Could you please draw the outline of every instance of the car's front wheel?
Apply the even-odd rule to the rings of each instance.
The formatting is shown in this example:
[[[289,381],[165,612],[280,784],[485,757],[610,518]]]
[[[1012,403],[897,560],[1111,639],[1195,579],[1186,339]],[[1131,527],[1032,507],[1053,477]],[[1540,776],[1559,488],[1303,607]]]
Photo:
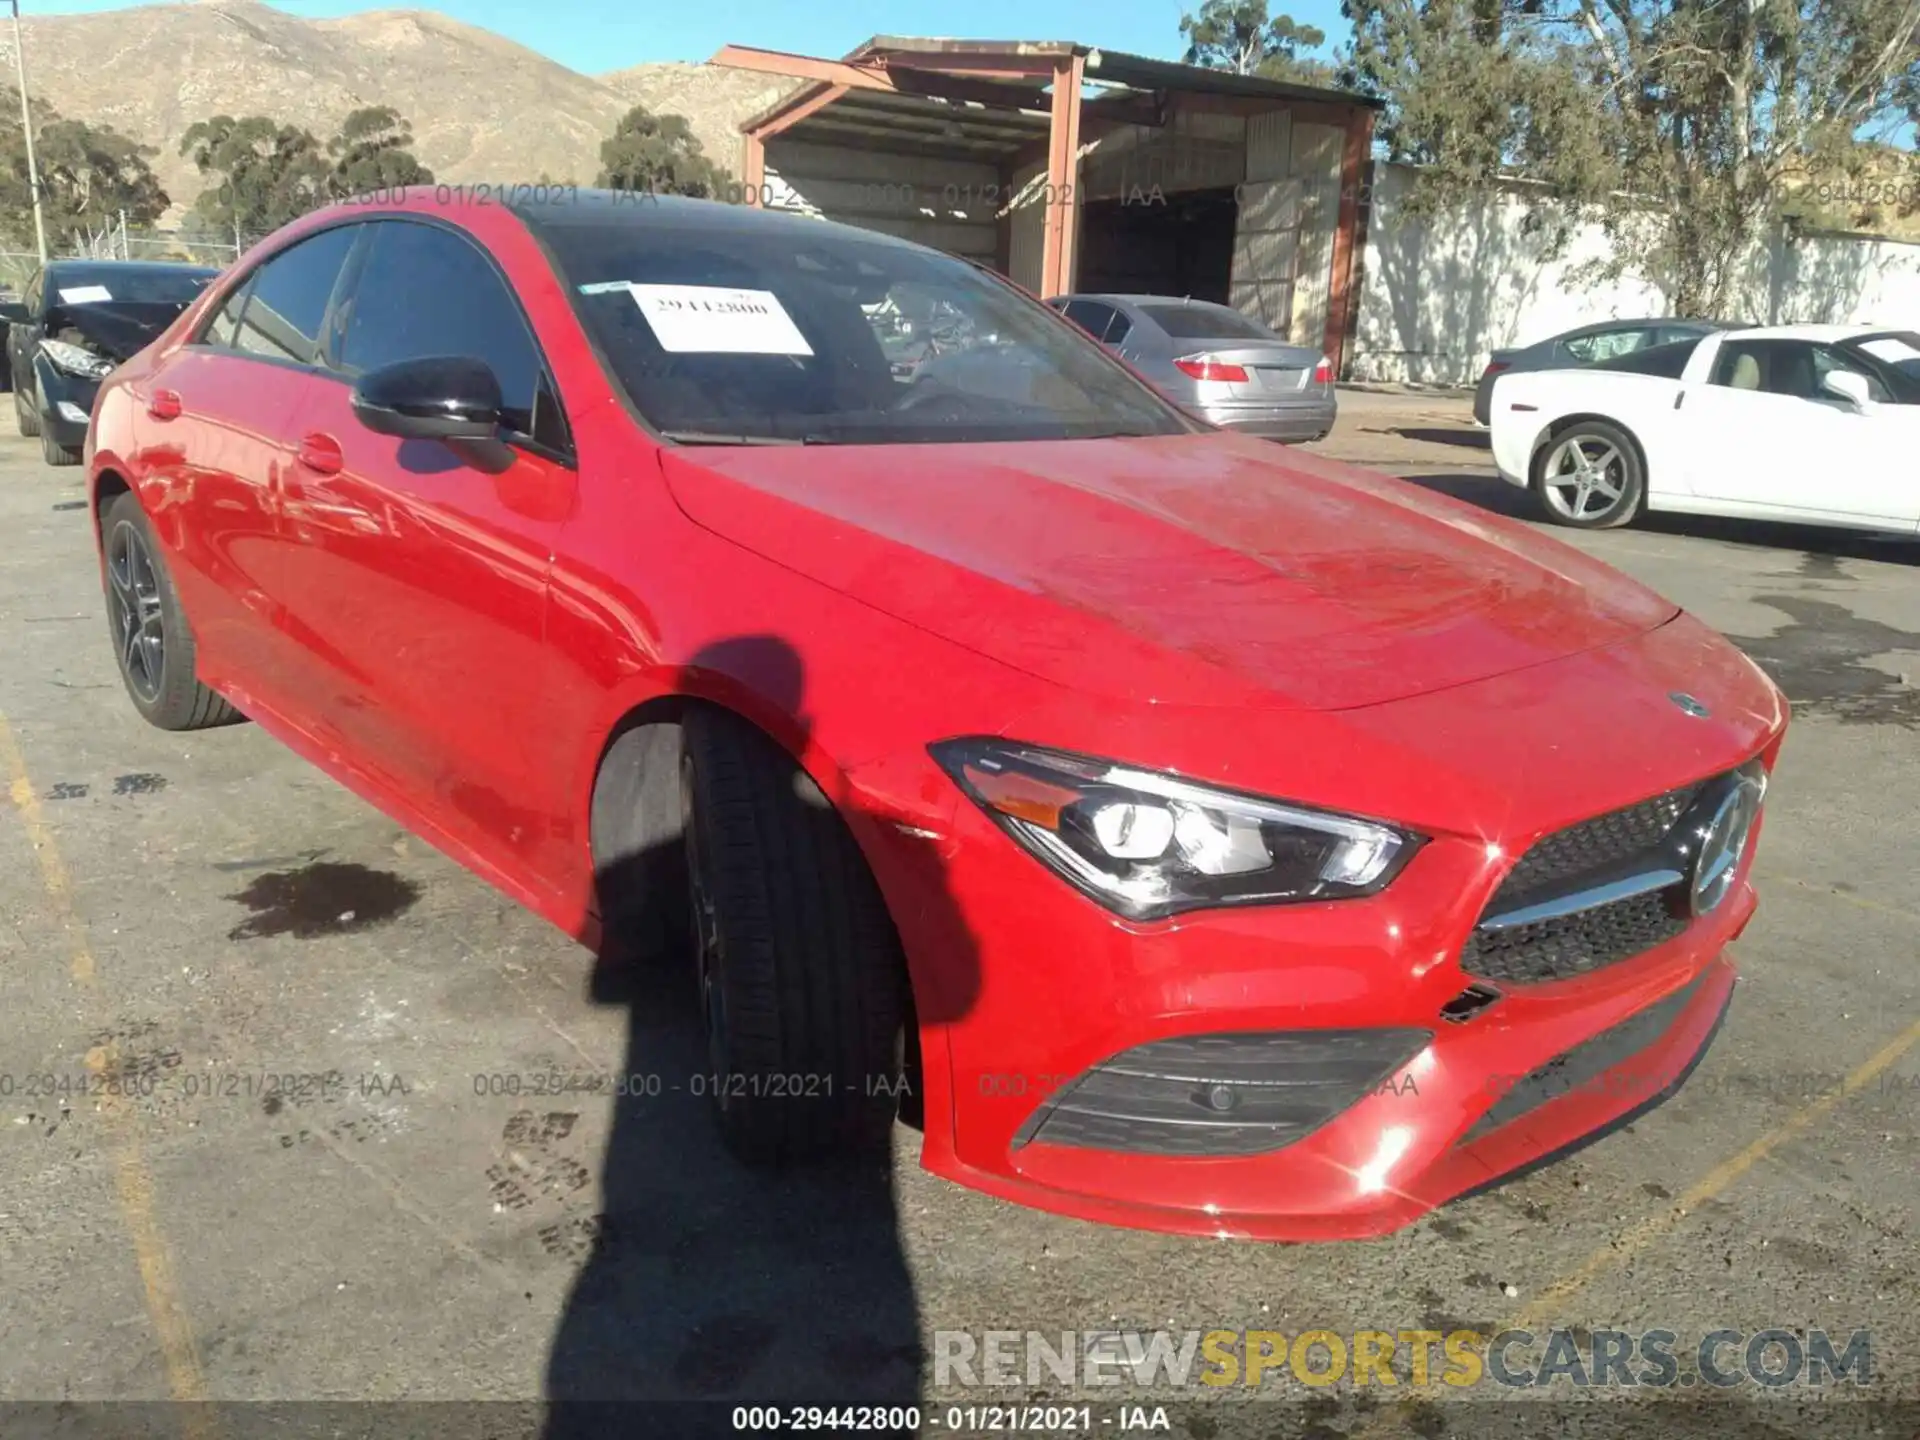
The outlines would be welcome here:
[[[1645,479],[1637,448],[1623,431],[1603,420],[1579,421],[1549,439],[1538,452],[1532,478],[1533,489],[1550,521],[1583,529],[1613,528],[1630,524],[1644,503]]]
[[[81,448],[63,445],[42,427],[40,435],[44,462],[51,466],[61,467],[78,465],[82,457]]]
[[[166,730],[192,730],[236,722],[244,717],[220,696],[197,681],[194,638],[143,509],[134,495],[123,491],[108,502],[102,520],[106,611],[119,671],[134,706],[149,723]]]
[[[761,732],[726,712],[697,709],[686,718],[681,765],[687,871],[700,1006],[707,1038],[707,1071],[696,1083],[712,1098],[723,1137],[736,1154],[757,1164],[884,1148],[902,1098],[907,990],[901,946],[876,883],[844,821],[811,778]]]

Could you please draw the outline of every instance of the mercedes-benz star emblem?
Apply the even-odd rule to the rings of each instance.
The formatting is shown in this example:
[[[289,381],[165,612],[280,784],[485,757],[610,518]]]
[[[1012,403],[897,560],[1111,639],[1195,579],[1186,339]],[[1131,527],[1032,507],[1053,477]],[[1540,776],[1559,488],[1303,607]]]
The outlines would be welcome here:
[[[1756,774],[1743,771],[1735,777],[1699,832],[1699,842],[1689,878],[1688,906],[1695,917],[1709,913],[1722,901],[1730,889],[1764,796],[1764,781]]]
[[[1710,709],[1706,704],[1686,692],[1676,691],[1669,694],[1670,701],[1685,714],[1697,718],[1704,718],[1710,715]]]

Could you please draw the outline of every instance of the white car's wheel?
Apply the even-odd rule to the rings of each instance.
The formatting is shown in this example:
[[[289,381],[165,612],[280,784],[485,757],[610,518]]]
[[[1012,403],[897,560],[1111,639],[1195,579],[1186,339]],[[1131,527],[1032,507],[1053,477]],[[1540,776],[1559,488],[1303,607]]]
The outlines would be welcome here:
[[[1637,448],[1622,430],[1604,421],[1579,421],[1547,440],[1535,457],[1531,486],[1552,522],[1585,529],[1612,528],[1627,525],[1638,515],[1644,501],[1645,480]]]

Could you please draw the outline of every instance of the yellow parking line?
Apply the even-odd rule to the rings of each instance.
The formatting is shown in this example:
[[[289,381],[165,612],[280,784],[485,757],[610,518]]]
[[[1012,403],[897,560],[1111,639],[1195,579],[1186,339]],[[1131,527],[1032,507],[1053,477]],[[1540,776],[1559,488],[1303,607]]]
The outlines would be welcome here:
[[[1801,1135],[1835,1109],[1845,1099],[1870,1085],[1920,1043],[1920,1020],[1916,1020],[1846,1077],[1841,1086],[1807,1105],[1703,1176],[1666,1210],[1634,1226],[1617,1239],[1594,1251],[1579,1267],[1544,1288],[1518,1315],[1500,1328],[1537,1332],[1555,1320],[1561,1307],[1607,1271],[1630,1260],[1671,1231],[1703,1203],[1714,1198],[1783,1145]],[[1404,1400],[1381,1411],[1376,1419],[1355,1431],[1354,1440],[1376,1440],[1388,1434],[1388,1424],[1408,1417],[1413,1400]]]
[[[153,1179],[140,1144],[136,1119],[119,1096],[108,1093],[99,1097],[99,1112],[114,1137],[116,1194],[122,1218],[132,1243],[152,1325],[159,1341],[174,1400],[203,1403],[209,1396],[196,1340],[177,1288],[169,1252],[155,1215]],[[4,713],[0,713],[0,762],[7,772],[9,796],[32,846],[47,900],[69,943],[69,971],[91,1006],[101,1000],[96,968],[84,922],[75,908],[69,874],[44,816],[17,740]],[[183,1410],[183,1427],[190,1440],[213,1440],[210,1407],[192,1403]],[[110,1044],[90,1050],[86,1062],[94,1073],[111,1073],[117,1058]]]
[[[1793,876],[1769,875],[1769,880],[1777,879],[1820,896],[1873,912],[1920,924],[1920,913],[1835,888],[1831,886]]]
[[[1674,1228],[1701,1204],[1716,1197],[1756,1165],[1831,1113],[1842,1101],[1866,1087],[1920,1043],[1920,1020],[1915,1021],[1847,1076],[1840,1087],[1815,1100],[1717,1166],[1680,1196],[1670,1208],[1641,1222],[1588,1257],[1578,1268],[1544,1288],[1513,1322],[1513,1328],[1529,1329],[1553,1319],[1553,1312],[1605,1272],[1629,1260]]]

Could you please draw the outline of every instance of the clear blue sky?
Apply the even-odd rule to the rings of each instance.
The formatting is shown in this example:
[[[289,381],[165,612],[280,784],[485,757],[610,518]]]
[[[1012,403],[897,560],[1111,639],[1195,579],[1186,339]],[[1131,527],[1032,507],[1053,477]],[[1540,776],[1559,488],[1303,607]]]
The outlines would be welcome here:
[[[1182,0],[831,0],[814,4],[783,0],[641,0],[541,0],[446,0],[434,5],[399,0],[357,4],[352,0],[278,0],[278,8],[304,17],[323,18],[369,10],[430,9],[501,34],[590,75],[647,61],[704,59],[728,42],[821,55],[839,56],[874,34],[963,36],[972,38],[1074,40],[1118,50],[1177,59],[1183,47],[1179,30]],[[1331,45],[1347,38],[1337,0],[1302,0],[1299,4],[1274,3],[1271,8],[1326,31]],[[126,9],[118,0],[22,0],[23,15]]]

